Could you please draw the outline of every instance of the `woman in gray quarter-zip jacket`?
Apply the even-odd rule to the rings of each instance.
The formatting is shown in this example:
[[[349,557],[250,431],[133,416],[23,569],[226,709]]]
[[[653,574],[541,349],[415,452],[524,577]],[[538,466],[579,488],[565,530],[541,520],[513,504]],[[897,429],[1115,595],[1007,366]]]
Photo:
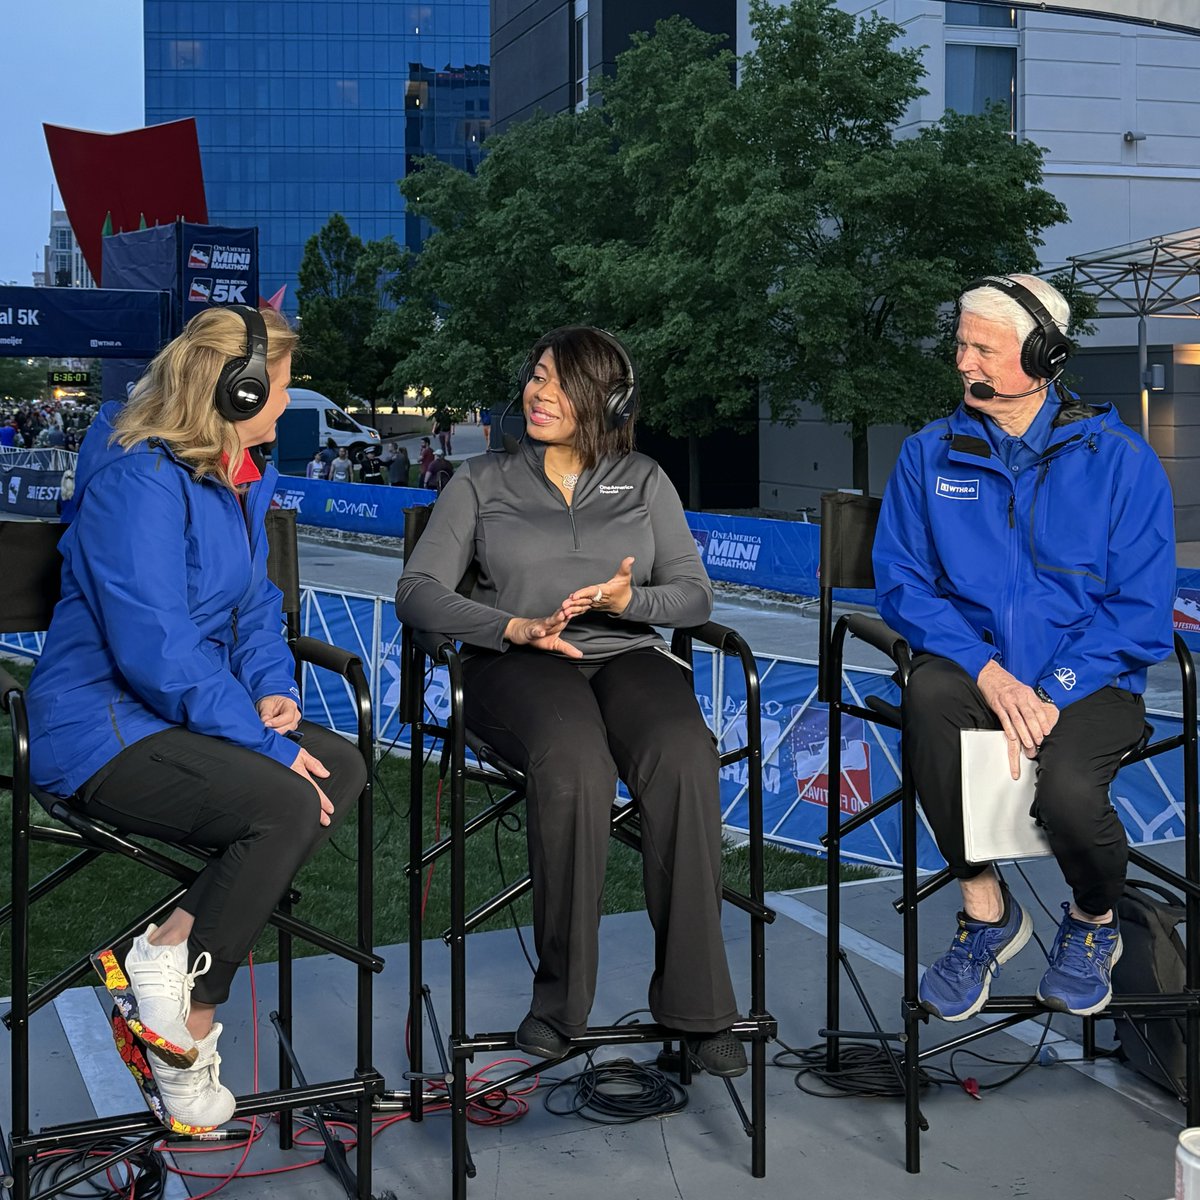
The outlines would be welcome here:
[[[629,356],[611,334],[570,326],[545,335],[533,348],[520,375],[526,438],[464,464],[443,492],[397,586],[396,606],[402,622],[463,641],[467,725],[526,774],[537,969],[530,1012],[517,1031],[517,1045],[536,1056],[557,1057],[586,1029],[596,986],[600,905],[609,836],[609,813],[619,776],[641,808],[645,894],[656,941],[648,1004],[656,1021],[687,1036],[700,1062],[712,1073],[733,1076],[746,1071],[745,1052],[729,1028],[738,1016],[720,931],[721,843],[717,751],[686,674],[653,627],[692,626],[709,619],[713,595],[675,490],[656,463],[632,450],[636,383]],[[455,590],[472,567],[476,576],[466,596]]]

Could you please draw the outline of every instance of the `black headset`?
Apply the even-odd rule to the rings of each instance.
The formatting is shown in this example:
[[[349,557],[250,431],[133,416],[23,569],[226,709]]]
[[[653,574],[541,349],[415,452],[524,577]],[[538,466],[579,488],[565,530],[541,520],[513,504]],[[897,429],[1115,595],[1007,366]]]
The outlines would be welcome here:
[[[246,349],[244,354],[231,360],[222,368],[214,391],[214,403],[221,416],[232,422],[244,421],[252,418],[260,412],[268,399],[271,386],[267,368],[267,330],[262,314],[254,307],[234,304],[225,309],[240,316],[246,326]]]
[[[1005,276],[989,276],[974,280],[963,289],[963,293],[983,288],[991,288],[1006,294],[1034,319],[1035,327],[1025,338],[1020,351],[1020,363],[1025,374],[1032,379],[1054,379],[1061,373],[1072,350],[1071,342],[1061,330],[1041,300],[1025,286]]]
[[[624,426],[636,411],[638,396],[638,385],[634,365],[625,347],[615,336],[597,327],[561,327],[566,328],[584,328],[597,335],[616,352],[623,364],[624,378],[616,383],[605,398],[603,412],[606,429],[617,430]],[[525,388],[531,379],[536,366],[532,351],[526,357],[518,377],[517,392],[513,402],[520,406]],[[556,329],[538,341],[561,331]]]

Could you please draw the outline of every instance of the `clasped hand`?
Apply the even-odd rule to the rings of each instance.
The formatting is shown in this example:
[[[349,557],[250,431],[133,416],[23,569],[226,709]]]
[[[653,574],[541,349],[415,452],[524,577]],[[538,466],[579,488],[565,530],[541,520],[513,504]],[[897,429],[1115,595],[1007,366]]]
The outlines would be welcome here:
[[[1044,702],[1033,689],[1008,672],[994,660],[990,660],[978,674],[977,684],[989,706],[999,719],[1008,740],[1010,774],[1013,779],[1020,779],[1020,758],[1022,751],[1029,760],[1035,758],[1045,737],[1053,730],[1061,712],[1056,705]]]
[[[632,567],[635,559],[631,556],[623,559],[613,577],[605,582],[586,586],[570,594],[553,614],[544,618],[511,618],[505,630],[505,639],[516,645],[529,645],[539,649],[560,653],[567,657],[578,659],[584,657],[581,651],[560,636],[571,619],[589,611],[620,615],[629,604],[632,590]]]

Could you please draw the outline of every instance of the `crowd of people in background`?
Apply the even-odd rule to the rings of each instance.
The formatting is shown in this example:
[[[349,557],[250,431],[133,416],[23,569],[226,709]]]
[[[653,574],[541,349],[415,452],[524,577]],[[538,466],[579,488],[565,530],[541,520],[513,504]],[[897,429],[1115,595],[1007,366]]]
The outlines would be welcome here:
[[[386,486],[419,486],[440,492],[454,473],[454,465],[447,460],[445,449],[433,450],[430,437],[421,437],[415,476],[408,448],[393,440],[386,441],[380,446],[370,446],[353,456],[346,447],[337,447],[332,438],[328,439],[325,447],[316,451],[305,469],[306,478],[342,482],[360,482]]]
[[[48,400],[24,403],[0,412],[0,448],[24,449],[45,448],[57,448],[75,451],[96,414],[97,405],[89,403],[79,404],[73,400]]]
[[[431,437],[421,437],[415,475],[409,449],[395,440],[386,441],[380,446],[372,446],[352,456],[346,447],[338,448],[332,439],[314,454],[305,471],[306,478],[345,482],[362,482],[380,485],[425,487],[440,493],[455,471],[449,457],[453,427],[447,414],[439,411],[432,420],[433,436],[438,439],[438,450],[433,449]],[[97,405],[69,400],[50,400],[21,404],[0,412],[0,449],[59,448],[76,452],[97,411]],[[482,412],[486,438],[487,411]]]

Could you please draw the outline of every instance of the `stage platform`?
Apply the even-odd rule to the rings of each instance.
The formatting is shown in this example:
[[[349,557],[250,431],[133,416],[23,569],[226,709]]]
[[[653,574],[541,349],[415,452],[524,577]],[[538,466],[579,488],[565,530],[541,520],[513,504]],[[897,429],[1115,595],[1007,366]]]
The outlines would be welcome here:
[[[932,1128],[922,1139],[923,1173],[904,1172],[903,1115],[899,1099],[817,1099],[796,1089],[792,1069],[769,1068],[767,1177],[758,1181],[750,1175],[750,1148],[721,1081],[698,1075],[686,1111],[666,1119],[606,1127],[548,1114],[536,1093],[525,1118],[501,1128],[472,1128],[471,1145],[478,1172],[468,1193],[479,1200],[526,1200],[531,1197],[577,1200],[802,1200],[957,1200],[989,1196],[1060,1200],[1162,1200],[1173,1193],[1173,1153],[1184,1112],[1177,1102],[1116,1063],[1079,1064],[1079,1022],[1056,1015],[1048,1041],[1059,1058],[976,1100],[956,1085],[928,1090],[921,1103]],[[34,1017],[34,1126],[138,1109],[138,1093],[111,1045],[100,992],[81,987]],[[768,999],[783,1041],[796,1048],[813,1044],[824,1021],[824,895],[819,889],[770,896],[780,916],[767,931]],[[885,1029],[899,1027],[899,919],[891,908],[900,880],[884,877],[843,887],[844,944]],[[351,970],[324,957],[298,961],[296,1044],[309,1081],[348,1075],[354,1049]],[[419,1125],[403,1120],[377,1135],[374,1192],[433,1199],[450,1196],[448,1115],[432,1112]],[[530,975],[513,930],[473,935],[468,942],[471,1023],[475,1031],[513,1029],[527,1009]],[[603,918],[601,976],[593,1020],[605,1024],[644,1004],[651,957],[650,930],[644,913]],[[376,1064],[392,1087],[400,1087],[405,1066],[406,946],[383,951],[388,964],[376,988]],[[222,1079],[239,1091],[250,1089],[252,1050],[248,972],[241,971],[231,1002],[223,1008]],[[232,1181],[220,1194],[230,1200],[276,1197],[335,1200],[344,1194],[331,1175],[319,1167]],[[922,961],[940,954],[952,931],[956,897],[947,888],[922,906]],[[274,1085],[276,1047],[269,1019],[275,970],[267,965],[256,970],[262,1085]],[[1019,1062],[1031,1056],[1042,1027],[1031,1022],[973,1047],[993,1057]],[[1041,954],[1033,941],[1003,972],[1002,991],[1030,993],[1041,975]],[[727,907],[724,926],[740,999],[746,1000],[747,921]],[[444,1030],[449,1020],[447,949],[436,940],[427,945],[426,970]],[[1047,907],[1055,913],[1066,892],[1053,864],[1040,859],[1024,868]],[[301,1147],[282,1155],[268,1138],[250,1152],[248,1171],[305,1161],[318,1153]],[[1021,878],[1010,872],[1013,891],[1032,909],[1039,934],[1048,945],[1054,927]],[[225,1151],[176,1161],[207,1171],[228,1170],[238,1157]],[[1006,1070],[959,1056],[957,1071],[986,1083]],[[179,1200],[214,1186],[210,1180],[173,1181],[166,1196]],[[866,1020],[847,985],[844,1025],[865,1029]],[[3,1116],[7,1125],[7,1038],[0,1038],[5,1081]],[[546,1073],[559,1079],[584,1065],[580,1058]],[[931,1021],[924,1036],[927,1042],[951,1028]],[[616,1048],[598,1054],[599,1061],[621,1056]],[[1181,854],[1174,845],[1161,851],[1171,861]],[[748,1104],[748,1077],[739,1081]]]

